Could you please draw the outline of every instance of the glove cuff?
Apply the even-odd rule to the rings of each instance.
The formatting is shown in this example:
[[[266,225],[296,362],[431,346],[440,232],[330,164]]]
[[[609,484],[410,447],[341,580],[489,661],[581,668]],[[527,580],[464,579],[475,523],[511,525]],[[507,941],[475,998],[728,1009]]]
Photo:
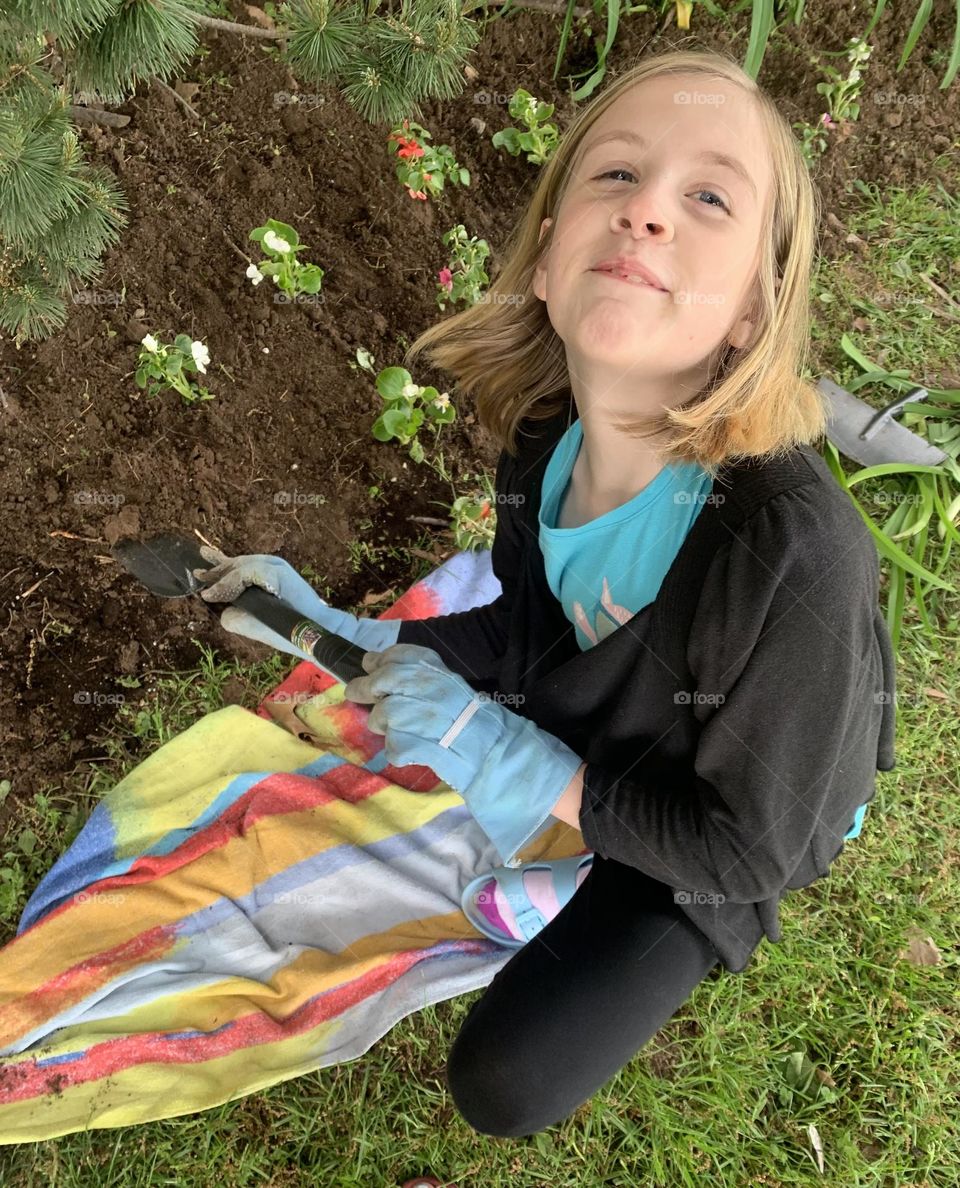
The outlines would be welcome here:
[[[506,730],[491,750],[484,765],[482,787],[467,790],[464,796],[475,818],[493,842],[505,865],[513,869],[520,865],[515,856],[541,832],[545,822],[553,823],[551,811],[557,804],[582,762],[581,758],[559,738],[539,728],[530,720],[517,717],[515,721],[524,723],[519,730]],[[531,746],[537,749],[536,764],[530,764]],[[536,741],[531,740],[530,733],[536,734]]]
[[[380,620],[358,618],[352,632],[351,641],[363,647],[368,651],[382,651],[398,642],[402,619]]]

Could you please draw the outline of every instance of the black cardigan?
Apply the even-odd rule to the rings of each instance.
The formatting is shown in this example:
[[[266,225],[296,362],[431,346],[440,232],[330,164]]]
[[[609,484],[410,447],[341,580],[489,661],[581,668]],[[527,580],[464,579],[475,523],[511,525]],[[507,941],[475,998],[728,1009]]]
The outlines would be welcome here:
[[[477,690],[524,696],[508,706],[561,739],[586,761],[580,825],[586,847],[670,885],[682,910],[711,941],[729,972],[743,972],[762,937],[781,940],[778,904],[786,890],[800,888],[829,873],[858,807],[874,797],[877,770],[894,769],[895,669],[891,640],[878,605],[879,558],[867,525],[816,450],[801,446],[784,457],[723,466],[713,484],[714,501],[705,503],[651,603],[586,652],[547,583],[537,532],[542,481],[551,451],[569,423],[566,411],[547,421],[522,423],[517,459],[501,450],[496,476],[498,520],[491,562],[503,592],[488,606],[401,624],[398,641],[430,647]]]

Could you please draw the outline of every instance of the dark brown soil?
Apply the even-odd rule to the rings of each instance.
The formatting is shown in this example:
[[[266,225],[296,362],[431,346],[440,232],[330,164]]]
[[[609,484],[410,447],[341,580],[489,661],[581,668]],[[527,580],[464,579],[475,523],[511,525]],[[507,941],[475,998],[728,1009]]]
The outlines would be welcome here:
[[[254,658],[265,651],[223,633],[206,605],[153,599],[111,561],[108,548],[120,535],[195,529],[230,553],[280,553],[298,568],[309,563],[329,584],[334,604],[354,607],[368,594],[389,605],[414,579],[397,561],[351,570],[349,541],[415,543],[423,530],[410,515],[440,515],[473,471],[493,470],[498,452],[461,397],[458,422],[443,431],[442,446],[457,492],[395,444],[373,440],[369,428],[382,406],[369,373],[350,366],[358,346],[372,351],[377,369],[402,363],[403,346],[438,318],[433,279],[446,260],[440,235],[458,221],[490,242],[493,260],[536,181],[535,167],[492,149],[490,135],[510,122],[505,106],[475,103],[477,90],[509,95],[518,85],[556,103],[561,130],[573,113],[564,78],[551,82],[561,17],[519,11],[489,25],[471,64],[477,74],[454,102],[425,104],[417,119],[471,171],[470,188],[449,187],[437,202],[412,201],[396,179],[385,126],[369,127],[328,87],[300,87],[327,100],[313,107],[274,104],[274,95],[298,86],[259,43],[215,32],[183,80],[200,84],[191,101],[200,121],[154,84],[119,109],[132,118],[122,130],[86,129],[81,136],[91,160],[115,169],[130,202],[130,222],[95,288],[123,294],[119,304],[74,304],[66,329],[39,345],[0,345],[0,458],[0,697],[0,777],[13,780],[0,827],[19,801],[58,783],[99,750],[96,741],[117,710],[103,695],[120,692],[116,677],[195,663],[194,638]],[[953,14],[942,4],[902,74],[894,74],[910,21],[888,10],[876,32],[860,119],[852,134],[831,144],[817,175],[826,211],[843,224],[851,178],[905,185],[930,180],[930,163],[958,125],[958,86],[939,92],[945,56],[931,60],[932,49],[949,47]],[[777,96],[790,119],[815,121],[824,109],[808,54],[839,51],[865,25],[873,6],[810,5],[800,27],[787,26],[768,49],[759,81]],[[259,259],[247,235],[270,216],[293,224],[325,273],[321,305],[272,304],[268,283],[254,289],[237,249]],[[151,401],[132,379],[140,340],[148,330],[169,341],[179,331],[206,341],[212,360],[207,383],[217,399],[189,408],[172,392]],[[723,47],[743,60],[750,14],[738,13],[736,32],[722,30],[698,7],[694,38],[670,28],[657,38],[648,13],[625,20],[608,68],[615,75],[640,54],[685,44]],[[563,74],[591,66],[593,46],[581,35],[568,54]],[[869,101],[877,90],[921,95],[923,101],[894,106]],[[282,491],[325,497],[325,504],[280,505],[273,497]],[[824,249],[843,247],[843,228],[824,220]],[[455,550],[450,534],[437,530],[436,561]],[[448,390],[451,377],[420,371],[414,379]],[[389,503],[369,499],[373,482],[388,492]],[[78,704],[79,691],[102,696]]]

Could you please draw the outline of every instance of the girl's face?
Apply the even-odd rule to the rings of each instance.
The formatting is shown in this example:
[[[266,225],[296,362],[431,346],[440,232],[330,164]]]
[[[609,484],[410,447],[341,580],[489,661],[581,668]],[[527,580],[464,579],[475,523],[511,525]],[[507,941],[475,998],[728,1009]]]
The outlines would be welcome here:
[[[534,272],[534,293],[547,304],[550,321],[566,347],[568,361],[589,386],[600,385],[622,409],[622,382],[629,373],[650,380],[686,380],[690,390],[700,390],[712,355],[728,338],[734,346],[747,345],[751,327],[739,319],[746,310],[760,260],[760,233],[773,182],[761,120],[748,96],[730,82],[685,76],[666,76],[645,81],[622,95],[588,130],[574,159],[567,189],[557,212],[551,245]],[[604,262],[625,256],[649,269],[667,292],[619,279],[596,269]],[[733,165],[710,158],[709,154],[723,154]],[[553,220],[548,218],[541,223],[541,239]]]

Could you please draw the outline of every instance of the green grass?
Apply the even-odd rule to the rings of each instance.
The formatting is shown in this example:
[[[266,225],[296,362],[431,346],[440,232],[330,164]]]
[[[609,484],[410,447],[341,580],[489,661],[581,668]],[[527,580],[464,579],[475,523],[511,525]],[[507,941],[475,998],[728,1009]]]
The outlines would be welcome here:
[[[470,1006],[483,990],[425,1009],[401,1021],[358,1060],[327,1068],[199,1114],[123,1130],[96,1131],[0,1150],[0,1181],[5,1185],[122,1186],[387,1185],[427,1172],[465,1187],[622,1185],[682,1188],[832,1184],[951,1188],[960,1182],[960,1044],[957,993],[960,940],[960,801],[956,765],[960,663],[947,624],[958,619],[959,558],[947,570],[955,587],[941,604],[941,659],[919,631],[917,615],[908,606],[898,662],[897,769],[882,774],[863,828],[826,879],[788,897],[781,907],[784,941],[760,946],[746,974],[708,979],[646,1048],[572,1117],[542,1133],[516,1141],[478,1136],[460,1117],[442,1082],[447,1053]],[[857,343],[893,367],[909,367],[919,383],[957,364],[957,324],[936,314],[939,299],[918,275],[926,271],[945,289],[957,288],[941,269],[956,253],[957,201],[933,187],[924,195],[895,192],[867,201],[848,228],[870,241],[872,251],[822,262],[815,289],[832,297],[815,303],[814,345],[818,371],[843,383],[855,374],[837,343],[856,317],[870,318]],[[243,687],[242,703],[252,706],[294,663],[283,655],[246,670],[203,650],[196,672],[161,678],[125,706],[107,746],[110,758],[72,785],[39,799],[17,825],[33,832],[32,853],[19,859],[24,885],[10,892],[1,917],[10,932],[29,891],[98,797],[138,760]],[[924,965],[907,955],[913,934],[934,941],[940,961]],[[898,290],[927,302],[878,303],[873,295]],[[794,1071],[806,1059],[815,1073],[804,1092]],[[822,1147],[826,1172],[817,1171],[813,1136]]]
[[[924,274],[948,292],[957,292],[960,275],[960,191],[960,155],[956,150],[935,159],[930,168],[931,177],[942,172],[954,180],[950,191],[938,180],[930,180],[916,190],[891,189],[880,193],[875,185],[853,184],[850,192],[861,201],[856,214],[843,220],[848,232],[866,242],[866,251],[846,245],[838,258],[821,258],[812,291],[812,303],[816,312],[812,333],[812,354],[823,375],[828,368],[840,386],[861,373],[839,347],[840,334],[848,332],[855,344],[891,371],[904,367],[917,382],[939,387],[933,377],[952,373],[956,384],[960,362],[960,306],[940,296],[924,278]]]

